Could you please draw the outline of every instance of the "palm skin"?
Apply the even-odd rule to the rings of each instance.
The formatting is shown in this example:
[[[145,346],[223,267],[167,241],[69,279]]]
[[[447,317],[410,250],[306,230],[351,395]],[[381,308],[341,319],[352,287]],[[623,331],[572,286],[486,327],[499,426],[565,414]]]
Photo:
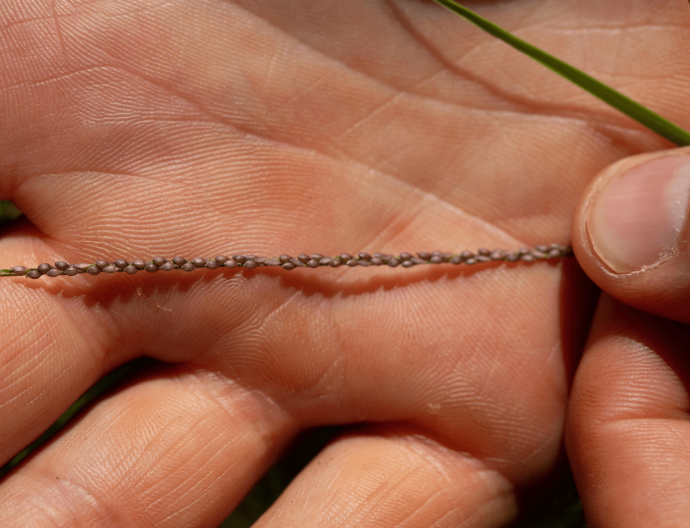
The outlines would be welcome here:
[[[546,242],[569,243],[571,218],[583,188],[600,169],[623,156],[669,146],[531,62],[434,5],[418,1],[284,2],[255,1],[155,2],[103,1],[0,6],[3,52],[0,58],[0,198],[14,200],[29,220],[2,236],[3,266],[44,262],[230,253],[281,254],[514,248]],[[86,526],[214,526],[224,518],[300,429],[327,424],[363,424],[330,445],[296,480],[257,526],[504,526],[517,517],[519,493],[551,477],[562,459],[563,426],[570,383],[592,314],[592,286],[572,261],[477,268],[341,269],[253,272],[218,271],[42,280],[2,279],[0,301],[5,322],[0,341],[0,459],[2,464],[32,440],[106,371],[145,354],[166,362],[89,410],[68,430],[0,483],[0,526],[72,522]],[[477,10],[520,36],[585,69],[682,124],[677,106],[679,83],[669,86],[656,79],[673,70],[689,86],[680,55],[659,64],[653,53],[676,43],[678,2],[650,11],[640,3],[621,9],[592,0],[578,3],[506,3]],[[647,56],[625,43],[628,35],[646,42]]]

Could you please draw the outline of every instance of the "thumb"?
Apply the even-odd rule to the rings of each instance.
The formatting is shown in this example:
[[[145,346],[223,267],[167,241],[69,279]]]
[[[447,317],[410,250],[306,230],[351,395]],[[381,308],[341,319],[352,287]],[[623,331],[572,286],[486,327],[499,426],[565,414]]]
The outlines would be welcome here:
[[[690,195],[690,147],[676,150],[638,156],[622,160],[603,171],[589,186],[578,208],[573,229],[573,248],[580,265],[593,281],[608,294],[635,308],[683,322],[690,322],[690,230],[688,216],[688,199]]]

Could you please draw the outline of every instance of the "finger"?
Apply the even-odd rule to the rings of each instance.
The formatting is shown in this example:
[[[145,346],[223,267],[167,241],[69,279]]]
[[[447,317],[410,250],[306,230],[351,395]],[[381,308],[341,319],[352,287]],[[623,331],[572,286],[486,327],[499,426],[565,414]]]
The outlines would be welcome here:
[[[690,362],[687,355],[690,344],[690,334],[687,326],[643,313],[604,295],[597,311],[590,338],[576,376],[570,403],[566,431],[567,448],[589,527],[625,526],[631,528],[654,526],[687,526],[690,521],[690,507],[687,501],[690,491],[690,446],[687,440],[690,435],[690,397],[688,391],[690,379]]]
[[[578,260],[586,272],[604,291],[627,304],[648,312],[684,322],[690,322],[690,274],[686,273],[690,266],[690,224],[687,220],[688,200],[690,193],[690,148],[638,156],[620,161],[607,169],[593,181],[580,204],[573,228],[573,246]]]
[[[517,502],[512,484],[502,475],[471,456],[452,451],[423,436],[386,427],[360,431],[339,439],[326,448],[304,469],[256,524],[256,528],[287,526],[322,527],[391,527],[404,526],[444,528],[504,526],[517,515]]]
[[[294,432],[294,422],[278,406],[255,391],[249,391],[222,377],[205,371],[160,367],[157,372],[100,402],[61,436],[22,465],[0,486],[0,523],[3,527],[52,526],[202,527],[219,525],[273,461]]]

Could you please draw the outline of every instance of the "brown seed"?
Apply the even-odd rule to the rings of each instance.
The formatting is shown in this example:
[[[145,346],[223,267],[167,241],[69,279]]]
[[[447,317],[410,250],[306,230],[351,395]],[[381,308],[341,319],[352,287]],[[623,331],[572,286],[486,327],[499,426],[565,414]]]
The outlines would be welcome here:
[[[190,272],[196,269],[196,265],[191,262],[185,262],[181,267],[182,270],[188,272]]]
[[[488,256],[492,253],[491,252],[489,249],[485,248],[481,248],[477,250],[477,254],[481,256]]]
[[[383,260],[377,257],[372,257],[372,258],[370,261],[371,264],[377,266],[379,266],[383,264]]]
[[[257,257],[253,259],[258,265],[265,265],[266,261],[267,263],[268,258],[262,257]]]
[[[115,273],[119,271],[119,270],[120,269],[113,265],[109,265],[109,266],[104,267],[102,271],[108,273]]]
[[[330,265],[332,267],[338,267],[342,265],[342,260],[339,259],[339,258],[335,258],[331,260]]]
[[[300,254],[297,258],[299,261],[305,264],[311,259],[308,255],[304,254]]]
[[[385,254],[378,252],[374,253],[373,252],[372,258],[378,258],[382,260],[384,260]]]
[[[225,262],[225,267],[231,269],[236,267],[237,266],[237,262],[233,259],[234,260],[229,260]]]
[[[534,262],[536,260],[534,256],[530,254],[526,254],[521,256],[521,260],[528,263]]]
[[[419,258],[423,259],[424,260],[430,260],[431,258],[431,254],[428,252],[418,252],[417,254]]]
[[[229,260],[228,257],[221,255],[220,256],[216,256],[214,260],[220,265],[222,266],[223,265]]]
[[[329,265],[332,260],[330,257],[325,257],[319,260],[319,264],[323,266],[328,265]]]
[[[173,263],[179,267],[183,266],[186,262],[187,262],[185,258],[181,257],[177,256],[179,257],[174,257],[172,260]]]
[[[534,249],[539,252],[542,253],[548,253],[548,252],[550,248],[546,245],[536,245]]]
[[[350,267],[354,267],[357,266],[357,260],[353,259],[351,259],[347,261],[346,265]]]
[[[410,260],[412,263],[416,265],[424,264],[428,263],[426,261],[418,257],[412,257]]]
[[[370,261],[365,259],[360,259],[362,260],[356,260],[354,261],[358,264],[356,265],[367,267],[371,265],[371,263]]]
[[[496,249],[491,253],[490,258],[495,261],[503,260],[505,257],[505,251],[498,249]]]
[[[132,262],[132,265],[136,267],[137,269],[142,270],[146,267],[146,262],[145,262],[142,260],[136,260]],[[75,267],[77,266],[76,264]]]
[[[87,269],[87,273],[91,275],[98,275],[101,273],[101,269],[97,266],[93,266]]]
[[[72,266],[68,268],[67,268],[63,273],[68,276],[74,276],[80,273],[80,271],[76,268]]]
[[[444,252],[440,254],[440,255],[443,260],[443,262],[449,262],[453,255],[452,253],[448,252]]]
[[[42,273],[36,269],[32,270],[30,270],[26,275],[27,278],[36,279],[40,278],[42,275]]]
[[[387,265],[391,267],[395,267],[399,265],[400,264],[400,260],[396,258],[392,258],[388,260]]]
[[[347,253],[343,253],[338,257],[344,262],[348,262],[348,261],[353,259],[353,257],[351,254]]]
[[[406,268],[409,268],[414,266],[416,264],[410,260],[404,260],[401,265]]]
[[[28,268],[27,268],[23,266],[15,266],[9,269],[17,275],[24,275],[28,272]]]
[[[139,271],[137,267],[133,265],[129,265],[124,268],[124,272],[128,274],[134,274],[138,272],[136,271]]]
[[[280,259],[269,259],[265,262],[266,266],[279,266],[282,264]]]
[[[206,259],[198,257],[194,258],[191,262],[195,267],[204,267],[206,264]]]
[[[123,269],[129,265],[129,264],[127,261],[120,259],[116,260],[113,263],[117,268],[122,269]]]
[[[45,274],[52,268],[51,264],[43,263],[38,266],[37,265],[37,269],[40,273]]]
[[[550,243],[550,248],[560,250],[561,252],[565,252],[567,248],[566,247],[556,243],[552,243],[551,245]]]
[[[73,264],[71,267],[75,268],[81,272],[85,272],[91,265],[90,264],[82,263],[76,263],[78,264]]]
[[[160,266],[160,268],[161,270],[166,271],[171,271],[178,268],[179,267],[175,264],[171,262],[167,262]]]
[[[306,265],[311,268],[317,268],[319,267],[319,263],[317,260],[311,259],[308,261],[307,261]]]
[[[257,263],[255,261],[251,260],[247,260],[244,264],[244,267],[249,269],[253,269],[257,267]]]
[[[62,261],[58,261],[53,265],[59,270],[66,270],[70,265],[66,262]]]
[[[215,269],[219,266],[218,262],[214,259],[210,259],[205,263],[205,267],[209,269]]]
[[[547,255],[548,258],[557,258],[561,257],[562,253],[562,251],[556,248],[552,248],[554,249],[550,249]]]
[[[294,269],[297,266],[291,262],[286,262],[282,264],[282,268],[289,271]]]
[[[300,260],[296,258],[294,258],[289,261],[297,267],[304,267],[307,265]]]
[[[153,264],[154,264],[158,267],[160,267],[164,265],[167,261],[165,258],[158,256],[152,259]]]
[[[325,257],[321,254],[315,253],[310,256],[311,260],[315,260],[320,261],[320,260]]]
[[[470,258],[466,260],[465,259],[464,264],[469,265],[473,265],[477,263],[477,262],[476,258]]]
[[[535,249],[536,250],[532,250],[530,254],[536,259],[542,259],[546,257],[546,255],[542,252]]]
[[[146,265],[145,270],[150,273],[154,273],[158,271],[159,267],[153,263],[150,263]]]
[[[468,251],[464,251],[459,255],[462,257],[463,261],[465,261],[469,259],[473,259],[474,258],[474,254],[472,252]]]
[[[527,255],[531,253],[532,249],[527,247],[523,247],[519,249],[518,252],[521,255],[519,256],[526,255]]]
[[[462,263],[462,257],[458,255],[454,256],[448,261],[451,263],[455,265]]]
[[[359,254],[358,252],[358,257],[360,260],[364,260],[368,261],[372,258],[370,254],[366,252],[360,252]]]
[[[243,264],[245,261],[245,257],[241,255],[235,255],[232,257],[235,262],[239,264]]]
[[[438,255],[434,255],[429,259],[430,263],[435,264],[439,264],[443,263],[443,259],[442,257]]]
[[[490,262],[491,260],[490,256],[484,255],[480,255],[476,257],[476,261],[482,263]]]
[[[257,257],[253,255],[244,255],[245,261],[255,261]]]
[[[290,255],[284,254],[280,256],[279,259],[281,263],[286,263],[290,262],[292,258]]]
[[[412,258],[412,256],[410,253],[404,252],[399,255],[400,260],[405,261],[406,261]]]
[[[505,258],[506,261],[509,262],[515,262],[519,260],[520,258],[520,254],[515,252],[513,253],[509,253]]]
[[[102,270],[106,267],[110,265],[110,263],[104,260],[99,260],[96,262],[96,266],[100,269]]]
[[[51,277],[55,277],[61,275],[66,272],[56,268],[53,268],[46,273],[47,276]]]

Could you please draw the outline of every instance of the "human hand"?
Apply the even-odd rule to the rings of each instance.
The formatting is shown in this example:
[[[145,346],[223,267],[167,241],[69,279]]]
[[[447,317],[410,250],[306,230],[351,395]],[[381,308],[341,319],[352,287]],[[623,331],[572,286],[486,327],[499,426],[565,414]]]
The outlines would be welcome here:
[[[452,250],[568,242],[577,200],[593,174],[619,158],[664,147],[664,143],[550,73],[435,6],[420,2],[141,2],[123,0],[2,8],[0,198],[15,200],[28,219],[0,240],[6,265],[176,255],[209,257],[226,252],[270,255],[305,252]],[[221,521],[299,430],[323,424],[362,424],[334,442],[308,466],[258,524],[262,526],[418,526],[503,526],[517,516],[519,496],[558,472],[569,382],[589,325],[592,289],[573,262],[474,268],[336,269],[236,273],[228,271],[1,281],[5,325],[0,348],[0,456],[4,462],[43,431],[81,393],[112,367],[143,354],[167,362],[89,410],[80,420],[0,483],[0,526],[43,524],[211,526]],[[675,41],[679,15],[670,8],[650,14],[646,6],[627,6],[624,13],[592,1],[527,13],[516,3],[483,8],[482,13],[531,41],[609,81],[626,79],[625,92],[645,102],[668,84],[657,78],[686,71],[680,54],[661,62],[632,48],[617,48],[615,65],[598,51],[621,45],[623,32],[658,53]],[[678,92],[670,92],[654,108],[679,122]],[[583,29],[613,23],[619,32],[582,34]]]

